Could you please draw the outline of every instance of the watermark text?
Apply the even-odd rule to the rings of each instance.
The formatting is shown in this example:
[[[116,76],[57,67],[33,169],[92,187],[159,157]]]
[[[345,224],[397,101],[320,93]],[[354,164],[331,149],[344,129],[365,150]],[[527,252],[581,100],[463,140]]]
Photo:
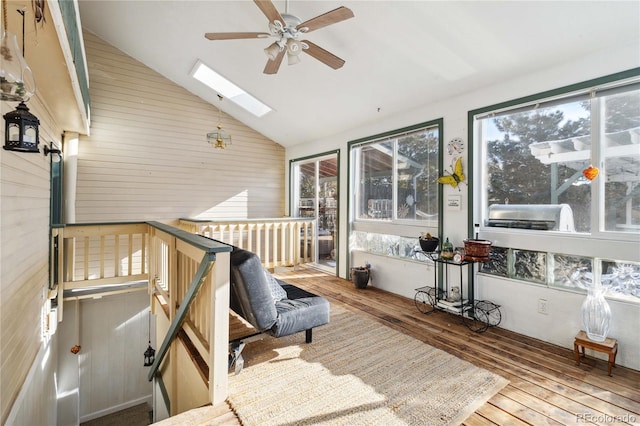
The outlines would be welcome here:
[[[587,413],[577,413],[576,416],[577,423],[596,423],[601,424],[624,423],[636,423],[637,419],[635,415],[631,414],[616,415]]]

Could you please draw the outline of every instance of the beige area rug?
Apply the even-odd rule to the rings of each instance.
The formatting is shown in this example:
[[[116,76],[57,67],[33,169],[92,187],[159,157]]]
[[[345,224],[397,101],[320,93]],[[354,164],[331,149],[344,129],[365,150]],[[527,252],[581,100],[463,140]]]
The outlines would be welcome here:
[[[330,323],[313,330],[313,344],[304,344],[304,333],[277,339],[268,337],[260,341],[249,343],[244,350],[245,366],[239,375],[229,375],[229,402],[245,426],[324,424],[329,425],[438,425],[459,424],[507,384],[508,380],[401,333],[364,316],[333,305]]]

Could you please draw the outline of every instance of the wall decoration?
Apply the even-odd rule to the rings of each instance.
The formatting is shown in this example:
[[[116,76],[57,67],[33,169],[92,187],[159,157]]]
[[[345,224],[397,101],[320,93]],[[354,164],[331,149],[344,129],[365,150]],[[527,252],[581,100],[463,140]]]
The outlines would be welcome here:
[[[448,211],[460,211],[461,209],[461,196],[459,195],[447,195],[446,207]]]
[[[590,166],[583,170],[582,172],[584,177],[591,181],[597,177],[599,173],[599,169],[596,167],[590,165]]]
[[[453,170],[452,174],[446,175],[438,178],[437,181],[442,184],[449,184],[454,188],[458,188],[460,191],[459,184],[464,183],[465,177],[463,171],[462,161],[462,157],[458,157],[455,161],[455,165],[453,166]]]
[[[460,138],[455,138],[448,142],[447,146],[447,150],[449,155],[457,154],[461,154],[464,150],[465,146],[464,141]]]

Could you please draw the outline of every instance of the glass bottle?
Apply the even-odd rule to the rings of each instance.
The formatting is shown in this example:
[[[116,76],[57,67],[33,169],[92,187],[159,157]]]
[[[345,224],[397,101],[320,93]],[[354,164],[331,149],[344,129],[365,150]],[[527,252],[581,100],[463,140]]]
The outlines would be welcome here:
[[[588,338],[596,342],[602,342],[606,339],[609,329],[611,314],[610,308],[604,296],[604,291],[602,287],[588,287],[588,294],[581,307],[583,323]]]
[[[28,101],[30,97],[34,94],[36,89],[35,82],[32,71],[27,64],[18,47],[17,39],[15,35],[3,30],[0,42],[0,100],[9,101]]]
[[[443,243],[442,247],[442,251],[441,255],[442,259],[446,260],[450,260],[452,259],[454,254],[453,251],[453,246],[451,242],[450,242],[448,238],[445,239],[447,240]]]

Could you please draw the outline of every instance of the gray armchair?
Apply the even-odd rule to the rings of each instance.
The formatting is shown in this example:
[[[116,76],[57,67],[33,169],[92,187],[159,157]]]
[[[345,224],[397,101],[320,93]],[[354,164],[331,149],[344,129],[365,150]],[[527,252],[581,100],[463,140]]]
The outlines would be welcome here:
[[[266,333],[275,337],[287,336],[305,330],[307,343],[312,343],[312,328],[329,323],[330,307],[328,300],[270,276],[264,269],[257,255],[246,250],[235,247],[230,256],[230,308],[247,321],[260,333]],[[242,358],[240,354],[246,339],[242,338],[231,341],[230,367],[235,361],[237,374],[242,367]]]

